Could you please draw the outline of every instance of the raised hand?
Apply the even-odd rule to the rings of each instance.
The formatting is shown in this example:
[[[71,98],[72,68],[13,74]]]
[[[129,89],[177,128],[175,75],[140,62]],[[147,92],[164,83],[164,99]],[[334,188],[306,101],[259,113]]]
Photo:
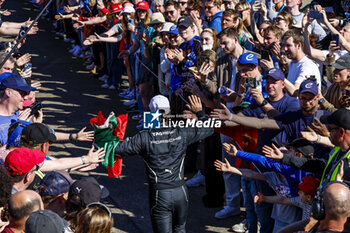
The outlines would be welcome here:
[[[94,131],[85,131],[86,129],[86,127],[85,127],[81,129],[77,134],[76,140],[79,141],[92,141],[94,138]]]
[[[237,154],[237,149],[234,145],[230,143],[230,144],[228,143],[224,143],[222,144],[223,148],[226,152],[227,153],[232,156],[236,156]]]
[[[200,98],[194,95],[189,96],[189,99],[190,105],[186,104],[186,107],[191,111],[195,113],[196,113],[200,111],[202,111],[202,104]]]
[[[231,113],[229,109],[223,104],[221,104],[221,107],[224,109],[215,109],[210,113],[210,117],[215,119],[222,120],[228,120],[230,117]]]
[[[265,155],[265,157],[271,158],[277,160],[281,160],[283,157],[283,153],[273,144],[272,143],[272,147],[270,147],[266,145],[263,146],[262,151]]]
[[[307,130],[309,131],[302,131],[301,133],[302,137],[311,142],[316,142],[317,140],[317,135],[315,131],[313,130],[308,126],[307,125]]]
[[[16,62],[17,66],[21,67],[22,66],[29,62],[30,62],[31,58],[31,54],[27,53],[23,55],[16,60]]]
[[[232,167],[226,158],[224,159],[225,161],[225,163],[224,163],[219,160],[216,160],[214,163],[215,168],[216,166],[216,170],[224,172],[231,172],[229,171],[233,168]]]
[[[103,148],[97,149],[99,150],[94,151],[94,146],[92,146],[92,147],[89,151],[87,156],[86,157],[86,162],[90,164],[97,163],[104,161],[105,160],[101,158],[105,156],[105,152]]]

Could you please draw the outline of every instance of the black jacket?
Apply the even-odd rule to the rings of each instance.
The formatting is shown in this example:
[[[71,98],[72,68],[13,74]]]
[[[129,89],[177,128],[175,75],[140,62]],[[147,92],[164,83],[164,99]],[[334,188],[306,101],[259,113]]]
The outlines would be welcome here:
[[[198,128],[194,127],[182,128],[176,127],[178,128],[168,128],[154,129],[142,131],[132,137],[120,142],[116,148],[115,153],[116,156],[137,155],[141,155],[146,165],[146,169],[149,182],[151,188],[164,189],[178,187],[184,184],[184,159],[187,146],[209,136],[214,132],[213,128]]]

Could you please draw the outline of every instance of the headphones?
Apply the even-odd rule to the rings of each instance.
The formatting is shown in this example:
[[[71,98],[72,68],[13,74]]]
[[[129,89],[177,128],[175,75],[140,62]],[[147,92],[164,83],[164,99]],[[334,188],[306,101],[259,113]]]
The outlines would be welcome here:
[[[335,183],[339,183],[347,187],[348,188],[350,188],[346,183],[339,181],[333,181],[331,182],[330,182],[318,191],[317,194],[312,203],[311,210],[311,215],[314,219],[319,220],[321,220],[325,218],[325,210],[323,198],[323,193],[326,188],[330,185]]]

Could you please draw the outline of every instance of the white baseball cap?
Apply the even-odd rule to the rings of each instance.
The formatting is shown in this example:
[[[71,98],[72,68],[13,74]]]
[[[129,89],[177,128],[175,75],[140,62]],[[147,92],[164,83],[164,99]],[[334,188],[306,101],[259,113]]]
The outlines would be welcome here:
[[[122,13],[120,14],[127,13],[135,13],[135,9],[134,8],[130,6],[126,6],[122,11]]]
[[[160,33],[161,32],[169,32],[171,27],[175,25],[175,24],[170,22],[167,22],[163,23]]]
[[[162,95],[157,95],[152,98],[150,102],[149,107],[152,112],[156,112],[158,110],[163,110],[165,114],[168,114],[170,111],[170,104],[168,98]]]

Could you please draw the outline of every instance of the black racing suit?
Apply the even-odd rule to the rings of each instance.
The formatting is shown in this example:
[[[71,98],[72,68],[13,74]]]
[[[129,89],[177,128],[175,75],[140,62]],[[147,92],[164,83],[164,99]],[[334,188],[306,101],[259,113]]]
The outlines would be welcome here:
[[[188,194],[184,179],[184,159],[187,146],[205,138],[213,134],[213,128],[195,128],[197,127],[181,128],[169,128],[153,129],[140,132],[134,136],[123,141],[116,147],[115,154],[123,156],[130,155],[141,155],[146,165],[146,171],[150,188],[150,211],[153,229],[155,233],[185,232],[185,225],[187,216],[188,202]],[[203,111],[198,115],[202,120],[206,120],[202,117]]]

